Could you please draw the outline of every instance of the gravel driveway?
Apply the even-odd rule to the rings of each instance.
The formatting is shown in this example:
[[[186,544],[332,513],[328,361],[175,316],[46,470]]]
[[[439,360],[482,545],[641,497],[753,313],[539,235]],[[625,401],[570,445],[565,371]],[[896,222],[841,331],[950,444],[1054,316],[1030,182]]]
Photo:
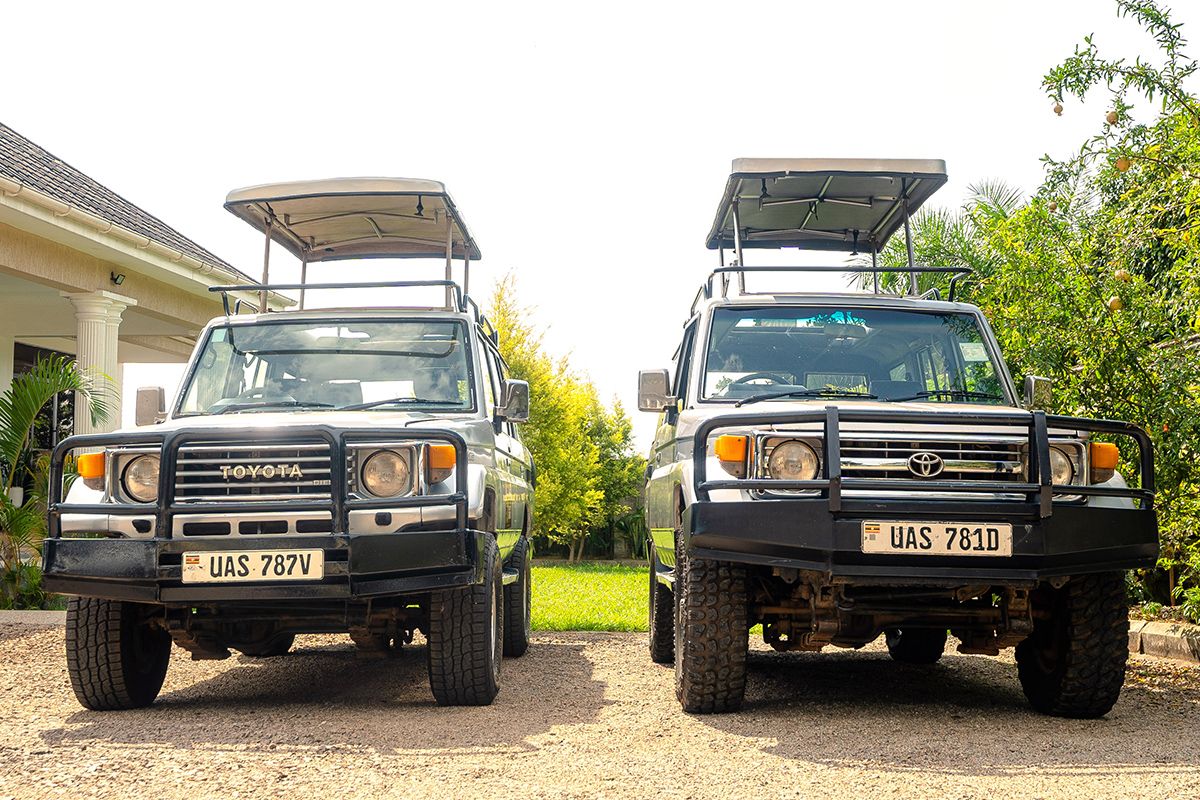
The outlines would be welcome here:
[[[61,628],[0,624],[0,797],[331,797],[627,797],[1044,798],[1118,797],[1193,798],[1200,796],[1200,668],[1136,656],[1121,701],[1105,721],[1054,720],[1027,711],[1010,659],[949,655],[935,668],[900,667],[878,649],[783,655],[757,651],[752,657],[747,709],[738,715],[688,718],[674,702],[672,671],[649,663],[642,634],[539,633],[525,658],[504,661],[504,689],[493,707],[445,710],[432,704],[420,645],[387,662],[356,663],[348,638],[302,637],[291,655],[279,659],[191,662],[177,649],[162,694],[154,707],[138,712],[97,713],[80,710],[66,682]]]

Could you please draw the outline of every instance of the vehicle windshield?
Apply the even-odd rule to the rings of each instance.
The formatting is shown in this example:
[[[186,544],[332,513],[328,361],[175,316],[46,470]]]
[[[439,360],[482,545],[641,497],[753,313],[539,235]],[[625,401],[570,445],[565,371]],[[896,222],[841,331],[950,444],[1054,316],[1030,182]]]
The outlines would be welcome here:
[[[280,321],[213,328],[185,386],[181,414],[194,415],[289,410],[329,410],[363,408],[396,408],[446,411],[471,410],[473,403],[465,325],[455,321]]]
[[[762,308],[720,308],[714,312],[702,386],[703,399],[752,402],[826,396],[935,403],[960,402],[1002,404],[1007,402],[998,367],[993,363],[975,315],[959,313],[934,313],[888,309],[790,306]]]

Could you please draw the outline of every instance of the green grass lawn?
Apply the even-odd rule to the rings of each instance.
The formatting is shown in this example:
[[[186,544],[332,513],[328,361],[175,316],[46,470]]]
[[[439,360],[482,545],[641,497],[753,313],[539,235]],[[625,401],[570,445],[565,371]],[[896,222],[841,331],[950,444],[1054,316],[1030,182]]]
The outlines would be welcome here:
[[[535,630],[647,631],[648,566],[637,567],[603,564],[546,564],[534,562],[532,578],[532,622]]]

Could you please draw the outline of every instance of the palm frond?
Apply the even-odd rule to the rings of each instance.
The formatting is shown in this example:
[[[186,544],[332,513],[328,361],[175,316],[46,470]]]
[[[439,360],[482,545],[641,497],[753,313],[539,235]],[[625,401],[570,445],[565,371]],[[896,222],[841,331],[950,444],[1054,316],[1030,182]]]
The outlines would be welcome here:
[[[10,386],[0,397],[0,460],[9,466],[8,473],[1,486],[5,491],[13,485],[17,469],[26,450],[33,425],[41,409],[60,392],[76,392],[77,402],[85,403],[94,425],[108,418],[111,408],[110,380],[102,376],[94,377],[77,368],[76,364],[66,357],[55,356],[38,361],[30,371],[14,377]]]
[[[977,183],[968,185],[969,198],[968,206],[980,211],[993,218],[1006,218],[1022,205],[1023,199],[1020,189],[998,179],[986,179]]]

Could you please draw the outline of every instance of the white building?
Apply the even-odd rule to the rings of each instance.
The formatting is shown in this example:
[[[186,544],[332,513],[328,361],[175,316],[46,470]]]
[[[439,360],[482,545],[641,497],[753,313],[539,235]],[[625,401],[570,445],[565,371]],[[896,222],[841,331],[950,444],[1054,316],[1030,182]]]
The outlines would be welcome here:
[[[73,355],[82,367],[108,377],[120,388],[124,363],[185,362],[202,325],[222,311],[219,297],[206,290],[212,284],[253,283],[251,279],[194,241],[0,123],[0,393],[8,388],[15,368],[48,350]],[[75,433],[95,431],[85,415],[76,415]],[[120,419],[120,407],[99,430],[115,429]],[[288,301],[272,297],[273,307]]]

